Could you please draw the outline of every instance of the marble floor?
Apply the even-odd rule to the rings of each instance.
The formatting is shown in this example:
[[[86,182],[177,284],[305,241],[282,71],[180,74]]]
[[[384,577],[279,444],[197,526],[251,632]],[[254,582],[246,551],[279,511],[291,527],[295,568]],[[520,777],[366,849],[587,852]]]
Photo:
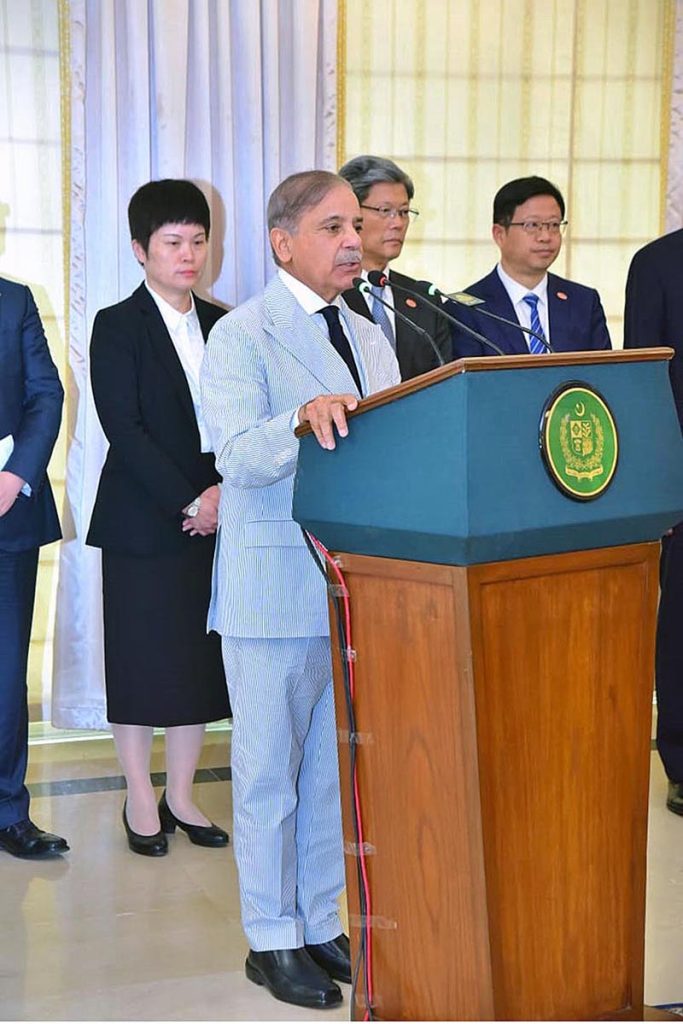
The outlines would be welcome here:
[[[32,746],[29,781],[34,792],[32,812],[37,823],[69,838],[73,850],[64,859],[44,862],[22,861],[0,852],[0,902],[3,926],[0,936],[0,1020],[271,1020],[348,1019],[348,987],[342,1007],[322,1013],[282,1005],[245,979],[243,965],[246,949],[240,926],[233,849],[204,849],[191,845],[183,834],[176,833],[169,856],[151,860],[129,853],[120,823],[123,794],[110,740]],[[657,756],[652,757],[646,956],[646,1002],[656,1004],[683,1001],[683,821],[664,809],[665,781]],[[197,787],[198,801],[216,823],[231,830],[228,734],[222,731],[208,737]],[[164,771],[160,740],[155,740],[153,770]]]

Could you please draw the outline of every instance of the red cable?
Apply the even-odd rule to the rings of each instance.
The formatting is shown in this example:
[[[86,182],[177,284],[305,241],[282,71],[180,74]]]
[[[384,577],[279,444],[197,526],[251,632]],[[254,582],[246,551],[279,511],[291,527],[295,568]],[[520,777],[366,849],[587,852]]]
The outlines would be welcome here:
[[[365,854],[357,765],[357,761],[354,761],[353,784],[353,807],[359,844],[359,855],[366,909],[365,930],[365,951],[368,1006],[363,1020],[369,1020],[373,999],[371,917],[371,899]],[[346,657],[348,668],[350,696],[353,703],[355,693],[355,678],[354,663],[351,657],[352,650],[350,604],[348,589],[344,577],[338,564],[330,555],[328,550],[319,540],[309,533],[309,538],[331,568],[341,588],[344,607],[344,629],[346,652],[342,651],[342,657]]]

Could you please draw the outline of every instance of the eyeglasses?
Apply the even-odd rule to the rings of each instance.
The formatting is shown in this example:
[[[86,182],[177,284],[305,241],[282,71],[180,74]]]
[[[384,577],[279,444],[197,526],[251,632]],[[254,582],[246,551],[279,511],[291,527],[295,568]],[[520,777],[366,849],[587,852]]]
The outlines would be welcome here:
[[[510,222],[507,227],[516,226],[520,226],[528,235],[537,235],[543,231],[547,231],[551,235],[564,234],[568,224],[567,220],[559,221],[554,220],[548,221],[527,220],[520,222]]]
[[[413,220],[419,215],[419,211],[408,208],[397,208],[389,206],[373,206],[364,204],[360,204],[361,208],[371,210],[377,213],[383,219],[392,219],[396,217],[403,221]]]

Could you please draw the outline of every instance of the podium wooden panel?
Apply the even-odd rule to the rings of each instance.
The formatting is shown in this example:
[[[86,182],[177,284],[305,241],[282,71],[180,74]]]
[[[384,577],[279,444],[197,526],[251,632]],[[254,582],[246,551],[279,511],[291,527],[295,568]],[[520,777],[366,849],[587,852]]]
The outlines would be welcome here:
[[[386,1019],[643,1019],[643,953],[649,737],[659,545],[648,543],[468,566],[450,566],[346,554],[339,555],[350,592],[356,661],[356,727],[360,736],[359,771],[366,840],[375,850],[367,859],[371,891],[375,1016]],[[333,641],[345,842],[352,843],[348,754],[339,654]],[[352,852],[347,867],[352,950],[357,952],[360,920]]]

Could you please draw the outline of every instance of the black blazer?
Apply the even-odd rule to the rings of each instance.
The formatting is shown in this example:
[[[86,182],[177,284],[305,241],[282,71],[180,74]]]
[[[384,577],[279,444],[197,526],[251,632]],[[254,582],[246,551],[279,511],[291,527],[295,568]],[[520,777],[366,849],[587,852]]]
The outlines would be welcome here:
[[[0,550],[16,552],[33,549],[62,537],[52,491],[45,472],[59,431],[63,400],[63,391],[55,365],[51,357],[39,315],[30,291],[26,286],[0,278],[0,439],[12,434],[14,449],[4,468],[28,482],[32,492],[30,496],[20,493],[10,510],[0,518]]]
[[[683,228],[653,241],[637,252],[632,260],[627,278],[624,323],[624,348],[668,346],[674,349],[674,356],[669,365],[670,379],[680,422],[683,426]]]
[[[425,296],[427,303],[416,300],[394,289],[393,294],[395,308],[428,333],[435,342],[445,362],[452,361],[451,333],[448,321],[435,310],[439,301],[428,296],[426,287],[410,277],[390,270],[388,274],[390,283],[416,290]],[[430,343],[396,317],[396,352],[402,380],[410,379],[437,367],[439,363]],[[372,321],[373,317],[363,294],[356,289],[351,289],[344,292],[342,296],[351,309]]]
[[[154,299],[143,283],[127,300],[98,312],[94,322],[90,350],[92,387],[96,408],[110,446],[101,476],[87,540],[90,545],[129,554],[148,555],[178,550],[192,539],[180,529],[183,508],[204,490],[220,481],[212,454],[201,452],[200,437],[189,387],[182,366]],[[226,310],[195,297],[196,309],[204,338]]]

